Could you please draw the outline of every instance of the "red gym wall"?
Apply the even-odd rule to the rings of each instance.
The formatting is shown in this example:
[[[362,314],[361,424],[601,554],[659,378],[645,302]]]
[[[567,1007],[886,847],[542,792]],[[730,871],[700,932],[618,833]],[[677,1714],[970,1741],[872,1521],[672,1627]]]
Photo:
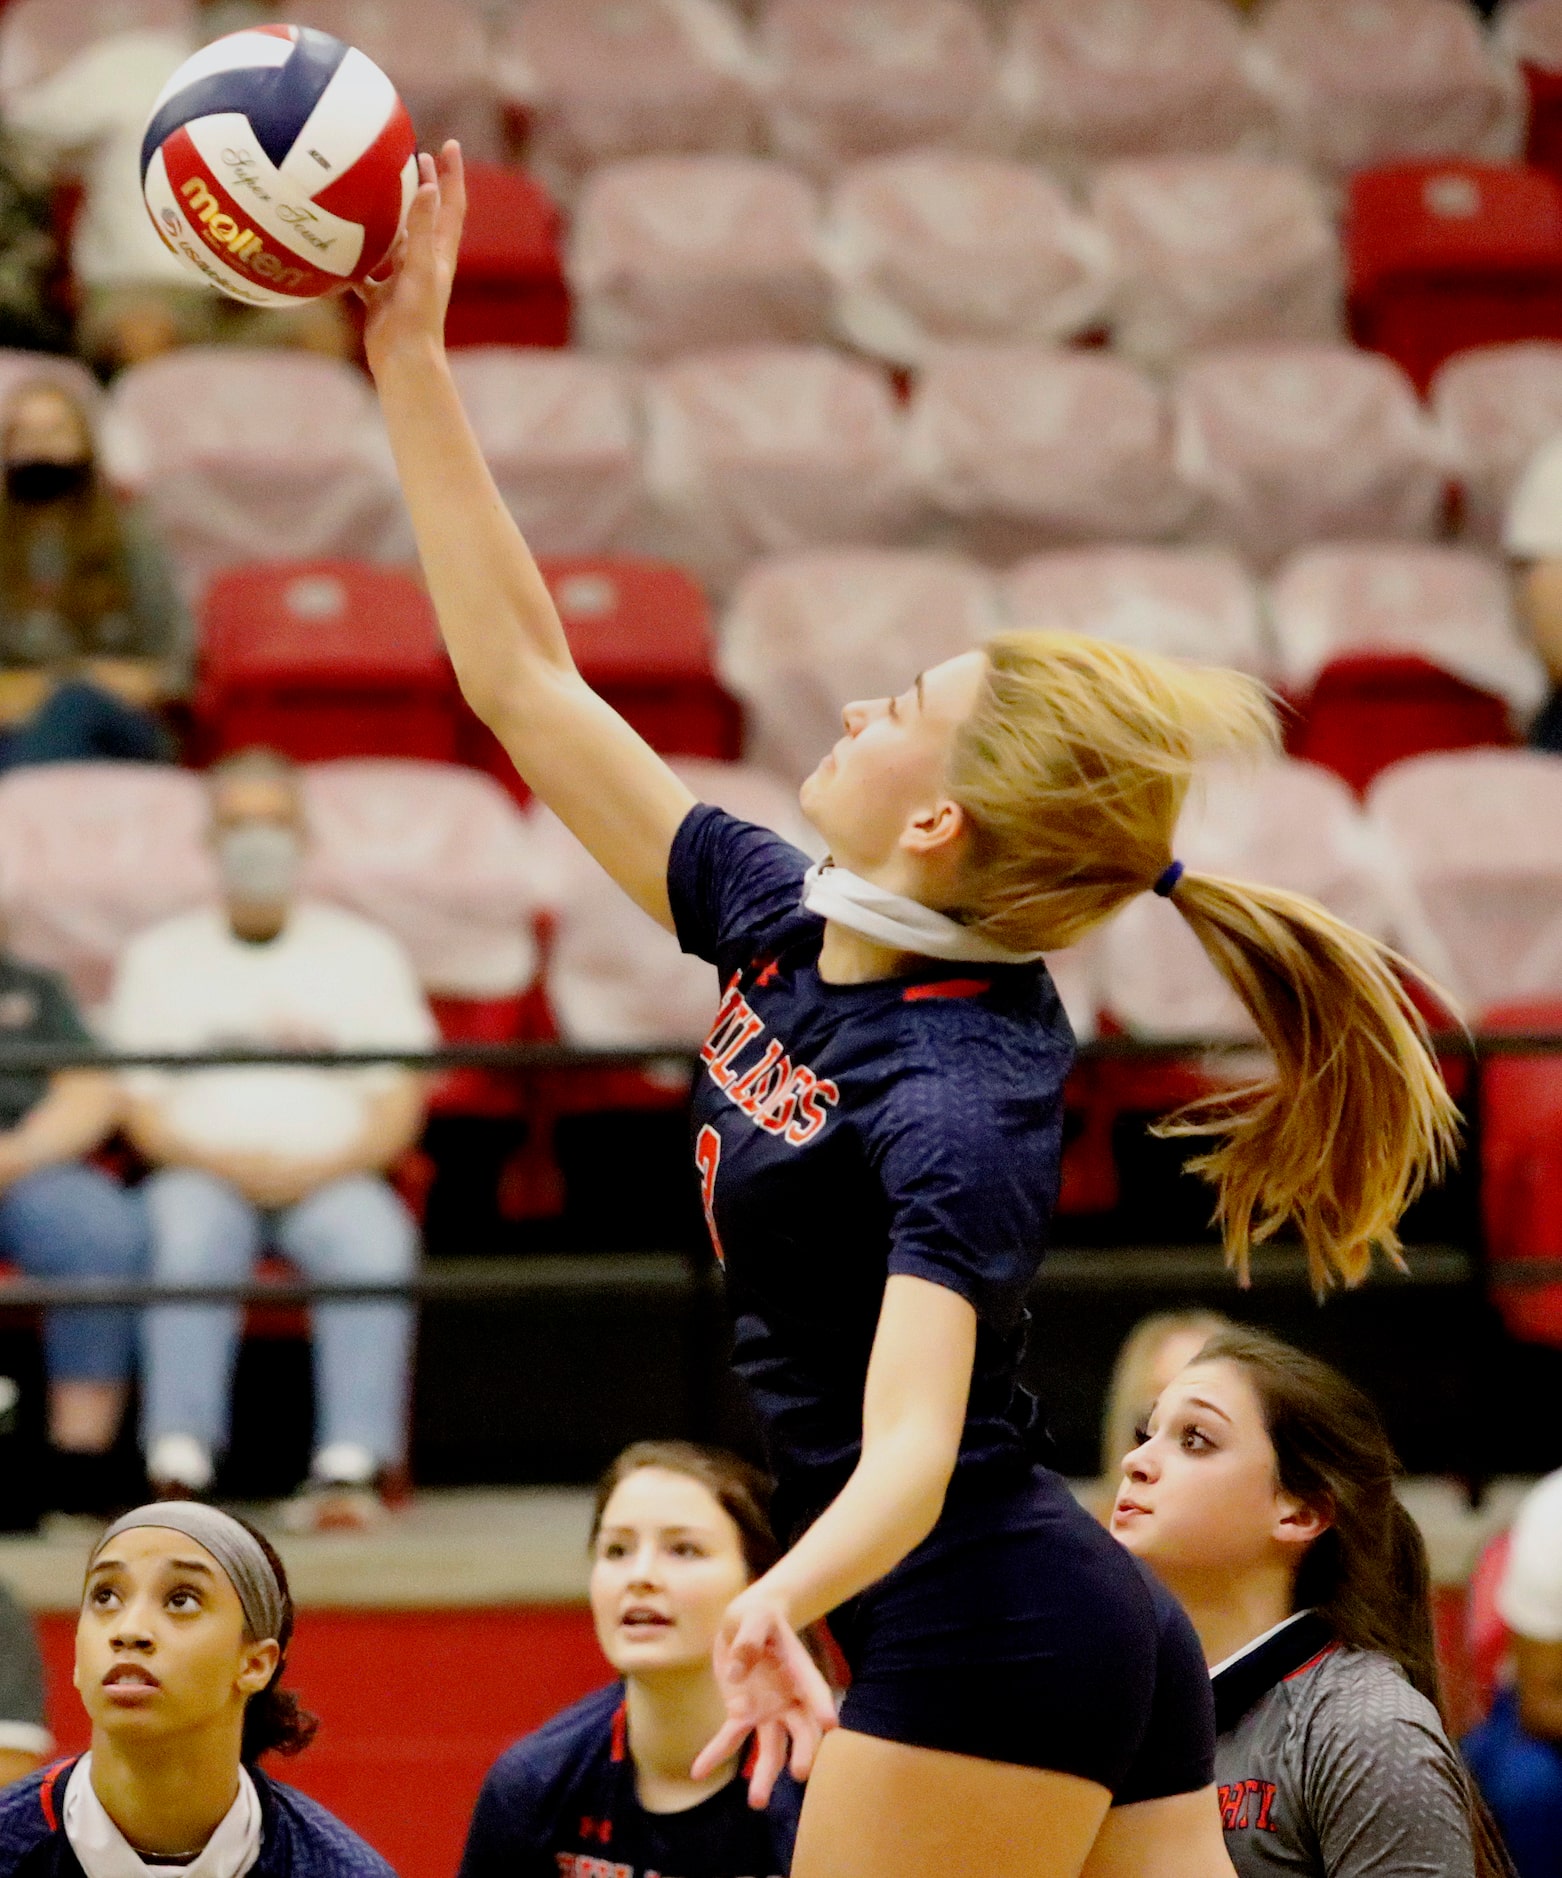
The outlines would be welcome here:
[[[295,1762],[269,1757],[267,1770],[314,1796],[371,1842],[405,1878],[453,1878],[483,1772],[504,1747],[609,1677],[595,1644],[589,1614],[582,1606],[501,1610],[305,1612],[291,1653],[288,1681],[322,1721],[317,1743]],[[50,1725],[64,1754],[87,1745],[85,1718],[71,1686],[74,1618],[60,1613],[40,1619],[50,1695]]]

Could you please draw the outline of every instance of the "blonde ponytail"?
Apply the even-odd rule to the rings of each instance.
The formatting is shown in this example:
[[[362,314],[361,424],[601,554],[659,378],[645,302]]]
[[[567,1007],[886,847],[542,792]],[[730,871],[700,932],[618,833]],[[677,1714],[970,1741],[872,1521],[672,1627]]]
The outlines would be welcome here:
[[[1158,1132],[1217,1138],[1194,1166],[1214,1183],[1227,1258],[1245,1278],[1251,1249],[1293,1221],[1303,1241],[1316,1287],[1359,1283],[1369,1272],[1374,1247],[1398,1258],[1397,1224],[1405,1208],[1453,1153],[1457,1116],[1401,977],[1411,969],[1391,951],[1300,895],[1186,871],[1169,895],[1253,1018],[1274,1060],[1270,1079],[1218,1093],[1173,1116]],[[969,889],[954,914],[1006,945],[1048,948],[1068,946],[1162,876],[1172,859],[1171,841],[1196,765],[1209,757],[1269,753],[1279,746],[1273,707],[1260,683],[1235,672],[1190,666],[1077,635],[1029,631],[989,641],[987,682],[950,755],[949,788],[970,829]]]

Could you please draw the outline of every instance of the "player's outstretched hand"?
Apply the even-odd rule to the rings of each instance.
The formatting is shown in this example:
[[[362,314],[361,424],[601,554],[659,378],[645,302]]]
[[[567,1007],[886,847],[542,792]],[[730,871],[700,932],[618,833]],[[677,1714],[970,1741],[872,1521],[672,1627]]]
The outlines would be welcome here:
[[[728,1720],[694,1762],[693,1777],[704,1778],[715,1771],[753,1735],[757,1749],[749,1784],[749,1804],[757,1810],[767,1806],[780,1770],[789,1764],[795,1779],[807,1779],[824,1734],[838,1725],[830,1689],[779,1604],[756,1583],[728,1606],[714,1649],[714,1670],[728,1710]]]
[[[447,141],[436,158],[422,152],[418,157],[419,184],[402,231],[390,255],[385,272],[362,283],[357,290],[366,304],[365,349],[370,367],[377,377],[383,365],[401,349],[442,345],[445,318],[455,273],[466,203],[463,163],[459,143]]]

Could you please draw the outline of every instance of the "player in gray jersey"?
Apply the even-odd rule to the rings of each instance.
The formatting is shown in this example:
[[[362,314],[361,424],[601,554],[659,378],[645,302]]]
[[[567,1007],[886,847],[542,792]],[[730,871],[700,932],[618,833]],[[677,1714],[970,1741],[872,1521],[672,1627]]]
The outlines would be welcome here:
[[[1397,1463],[1371,1402],[1327,1365],[1260,1333],[1234,1329],[1215,1336],[1161,1394],[1138,1447],[1126,1458],[1111,1529],[1184,1602],[1211,1665],[1217,1720],[1217,1778],[1227,1851],[1240,1878],[1497,1878],[1513,1869],[1447,1734],[1439,1709],[1427,1562],[1421,1535],[1393,1492]]]

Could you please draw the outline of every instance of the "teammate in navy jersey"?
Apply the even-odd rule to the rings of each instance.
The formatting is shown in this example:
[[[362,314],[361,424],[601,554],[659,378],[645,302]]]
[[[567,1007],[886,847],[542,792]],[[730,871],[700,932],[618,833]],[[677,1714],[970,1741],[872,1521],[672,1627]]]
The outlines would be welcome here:
[[[1017,1384],[1026,1300],[1050,1225],[1072,1040],[1040,953],[1072,942],[1151,887],[1174,901],[1254,1015],[1275,1064],[1272,1079],[1225,1096],[1181,1124],[1215,1139],[1202,1165],[1216,1183],[1230,1254],[1240,1265],[1252,1240],[1294,1220],[1321,1280],[1359,1278],[1451,1141],[1453,1109],[1390,956],[1296,895],[1181,871],[1170,842],[1198,760],[1275,748],[1276,722],[1263,688],[1239,674],[1193,668],[1078,635],[1010,633],[925,671],[898,696],[848,705],[842,738],[804,785],[800,802],[833,856],[819,874],[777,836],[697,804],[684,784],[581,679],[545,584],[489,478],[443,357],[441,334],[465,205],[458,149],[421,162],[420,187],[389,279],[367,289],[366,343],[434,602],[464,695],[533,788],[642,908],[719,967],[724,1001],[694,1098],[694,1152],[735,1315],[736,1362],[762,1423],[789,1552],[729,1606],[716,1648],[730,1719],[694,1764],[702,1777],[753,1734],[759,1749],[750,1795],[762,1805],[784,1761],[809,1782],[792,1869],[802,1878],[1210,1877],[1227,1869],[1212,1775],[1212,1704],[1195,1636],[1178,1611],[1030,1453],[1031,1406]],[[853,1675],[840,1720],[797,1632],[828,1613]]]
[[[769,1482],[737,1458],[678,1442],[645,1442],[624,1451],[599,1485],[592,1534],[591,1600],[598,1641],[622,1679],[585,1698],[509,1749],[487,1774],[471,1826],[459,1878],[784,1878],[789,1870],[803,1791],[784,1773],[762,1812],[748,1806],[743,1752],[697,1781],[690,1764],[724,1721],[724,1705],[710,1657],[726,1605],[780,1556],[768,1518]]]
[[[268,1750],[292,1755],[308,1745],[316,1724],[281,1683],[295,1618],[286,1574],[275,1552],[255,1530],[213,1507],[187,1502],[143,1506],[111,1524],[89,1560],[76,1636],[74,1683],[92,1724],[90,1752],[42,1770],[0,1792],[0,1878],[166,1878],[173,1869],[213,1878],[395,1878],[385,1859],[316,1802],[263,1772],[256,1763]]]

